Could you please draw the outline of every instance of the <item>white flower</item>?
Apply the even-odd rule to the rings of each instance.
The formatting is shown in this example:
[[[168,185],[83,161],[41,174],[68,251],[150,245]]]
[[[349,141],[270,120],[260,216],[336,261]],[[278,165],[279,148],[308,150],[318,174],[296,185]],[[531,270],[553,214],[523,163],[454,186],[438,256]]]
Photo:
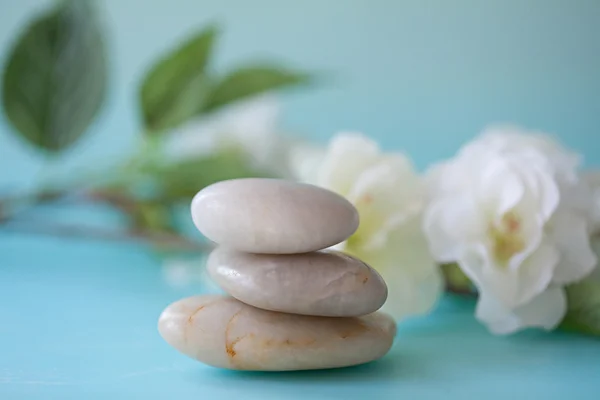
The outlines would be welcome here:
[[[430,254],[422,229],[422,213],[425,197],[424,186],[405,156],[397,153],[382,153],[375,143],[359,133],[341,133],[334,137],[325,151],[305,147],[294,153],[293,162],[301,180],[326,188],[344,196],[357,207],[360,218],[360,226],[355,234],[335,248],[353,255],[373,266],[382,276],[388,285],[389,296],[384,309],[398,319],[429,312],[436,302],[442,287],[442,279],[438,268]]]
[[[564,289],[557,287],[550,287],[539,295],[524,305],[513,309],[508,308],[492,296],[482,293],[480,296],[476,309],[476,317],[487,325],[491,332],[498,334],[510,334],[526,327],[537,327],[549,330],[554,329],[560,322],[566,311],[567,307]]]
[[[583,178],[588,185],[592,194],[592,206],[590,219],[592,222],[590,228],[590,230],[593,234],[600,235],[600,171],[591,171],[583,174]]]
[[[588,185],[592,194],[593,202],[590,219],[591,221],[590,232],[591,236],[591,244],[598,260],[596,267],[590,276],[590,278],[600,281],[600,171],[591,171],[583,174],[583,178]]]
[[[188,159],[207,155],[225,149],[231,149],[241,151],[257,167],[276,172],[280,171],[281,166],[286,165],[285,142],[279,131],[280,105],[276,98],[268,94],[232,105],[210,117],[192,121],[168,136],[165,146],[165,154],[168,159]]]
[[[590,205],[590,193],[577,174],[579,158],[542,134],[525,132],[513,127],[497,127],[489,130],[473,142],[465,146],[453,160],[432,169],[429,182],[430,204],[426,213],[425,229],[434,255],[439,262],[456,262],[477,287],[480,295],[476,316],[495,333],[510,333],[526,327],[554,328],[563,317],[566,309],[563,285],[580,280],[591,272],[596,262],[596,258],[590,247],[587,219]]]

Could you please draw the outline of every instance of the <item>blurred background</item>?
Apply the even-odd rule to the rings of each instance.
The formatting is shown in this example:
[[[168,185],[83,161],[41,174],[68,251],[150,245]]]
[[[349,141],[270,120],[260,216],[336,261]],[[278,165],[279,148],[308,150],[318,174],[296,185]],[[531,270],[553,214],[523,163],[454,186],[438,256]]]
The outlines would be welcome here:
[[[284,96],[283,127],[307,138],[323,142],[340,129],[360,130],[379,141],[385,148],[406,151],[420,168],[453,154],[459,146],[491,122],[511,122],[557,134],[564,143],[585,154],[587,165],[600,165],[600,4],[595,0],[458,0],[451,2],[440,0],[330,0],[326,1],[228,0],[106,0],[98,2],[105,29],[109,58],[109,89],[104,106],[87,135],[52,164],[56,173],[125,156],[134,146],[141,129],[136,94],[141,77],[158,56],[212,21],[221,24],[221,35],[213,57],[216,68],[233,65],[242,60],[280,60],[295,68],[327,74],[327,79],[315,86]],[[12,128],[3,114],[0,118],[0,186],[4,189],[29,185],[47,163],[39,154],[10,132]],[[4,64],[12,44],[34,16],[52,4],[50,0],[0,0],[0,62]]]
[[[87,199],[103,201],[127,214],[132,232],[181,234],[181,225],[172,214],[176,205],[186,208],[193,193],[214,181],[236,177],[280,174],[288,155],[279,142],[282,136],[322,145],[339,130],[358,130],[378,141],[385,150],[405,151],[420,170],[451,155],[489,124],[510,123],[549,133],[583,155],[585,167],[600,165],[600,2],[593,0],[456,0],[340,1],[210,0],[104,0],[98,1],[0,0],[0,63],[3,67],[3,111],[0,115],[0,215],[12,217],[14,209],[86,192]]]
[[[324,391],[339,396],[342,385],[352,397],[357,387],[366,388],[363,397],[387,394],[386,380],[403,387],[456,393],[457,381],[469,397],[495,389],[524,394],[523,387],[565,396],[587,390],[597,376],[597,343],[567,340],[562,336],[526,341],[495,341],[461,304],[438,312],[437,319],[424,322],[426,330],[409,330],[398,348],[403,362],[329,375],[306,375],[226,381],[227,377],[198,373],[163,344],[154,329],[159,311],[175,299],[198,292],[200,278],[181,291],[163,283],[190,282],[189,261],[171,253],[160,259],[146,248],[124,245],[120,239],[141,239],[163,247],[204,248],[190,238],[189,198],[203,186],[221,178],[271,173],[264,163],[253,164],[239,158],[239,147],[275,169],[282,149],[274,145],[280,132],[323,146],[338,130],[360,130],[389,150],[404,151],[420,170],[451,155],[490,123],[512,123],[554,134],[567,146],[584,155],[586,167],[600,167],[600,0],[98,0],[93,13],[83,0],[0,0],[0,71],[2,75],[2,102],[0,108],[0,295],[9,306],[0,310],[0,383],[18,395],[1,398],[28,398],[23,393],[37,393],[39,398],[89,398],[89,392],[121,393],[146,387],[152,398],[157,390],[197,397],[198,392],[220,394],[240,387],[262,393]],[[244,93],[262,95],[272,86],[281,104],[271,98],[214,122],[215,99],[247,99]],[[113,244],[59,237],[113,239]],[[195,42],[193,54],[177,50]],[[171,143],[178,130],[188,134]],[[257,63],[268,67],[245,69]],[[198,62],[206,55],[208,67]],[[181,156],[191,149],[193,158]]]

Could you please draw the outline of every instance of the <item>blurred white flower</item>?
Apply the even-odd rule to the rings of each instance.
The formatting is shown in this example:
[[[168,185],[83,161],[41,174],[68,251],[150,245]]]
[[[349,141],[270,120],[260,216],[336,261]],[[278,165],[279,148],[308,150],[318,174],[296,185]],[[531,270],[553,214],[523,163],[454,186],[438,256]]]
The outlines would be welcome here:
[[[514,127],[499,127],[487,130],[480,138],[462,148],[455,158],[430,170],[428,183],[430,203],[426,212],[425,228],[434,255],[439,262],[456,262],[477,287],[480,294],[476,315],[493,333],[504,334],[528,327],[554,328],[563,317],[566,309],[566,301],[562,286],[580,280],[590,273],[596,264],[596,258],[590,246],[588,219],[591,202],[590,192],[578,175],[579,158],[544,135],[520,130]]]
[[[590,277],[600,282],[600,171],[595,171],[589,171],[583,174],[583,178],[587,183],[589,185],[593,200],[593,205],[590,219],[592,222],[590,231],[592,236],[591,241],[592,247],[597,257],[598,261],[596,266]]]
[[[186,159],[204,156],[218,151],[231,149],[241,151],[256,167],[271,171],[279,171],[286,163],[287,155],[285,151],[287,145],[280,131],[279,120],[281,111],[280,104],[277,98],[270,95],[265,95],[231,105],[213,116],[200,118],[189,123],[168,135],[165,145],[165,154],[168,159]]]
[[[600,282],[600,234],[596,233],[591,239],[591,245],[593,250],[596,255],[598,261],[594,269],[590,275],[589,274],[588,279],[591,279]]]
[[[593,204],[590,218],[592,222],[590,228],[590,229],[593,234],[600,235],[600,171],[590,171],[583,174],[583,178],[588,185],[592,194],[592,200]]]
[[[489,330],[495,334],[501,335],[513,333],[526,327],[536,327],[548,330],[552,330],[559,324],[567,310],[566,300],[564,290],[559,287],[550,287],[527,303],[521,306],[512,309],[505,306],[499,301],[492,296],[482,293],[479,298],[476,309],[476,317],[481,321],[486,324]]]
[[[326,188],[344,196],[357,207],[360,217],[360,226],[355,234],[335,248],[360,258],[376,269],[388,284],[388,299],[383,309],[398,319],[429,312],[435,304],[442,289],[441,274],[430,253],[422,229],[422,213],[425,197],[423,182],[415,173],[408,159],[400,153],[382,153],[375,142],[358,133],[340,133],[334,137],[326,150],[304,146],[291,153],[295,171],[300,180]]]

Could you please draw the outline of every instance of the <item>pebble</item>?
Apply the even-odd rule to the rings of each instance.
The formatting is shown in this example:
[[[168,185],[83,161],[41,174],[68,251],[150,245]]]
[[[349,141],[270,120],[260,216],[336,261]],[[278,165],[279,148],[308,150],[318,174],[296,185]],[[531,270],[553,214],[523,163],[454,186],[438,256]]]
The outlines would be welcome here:
[[[365,263],[358,259],[336,251],[323,251],[292,255],[249,254],[219,247],[212,252],[207,261],[207,269],[212,279],[230,295],[243,302],[259,308],[275,311],[307,315],[341,317],[362,316],[376,311],[385,303],[387,296],[387,286],[379,274]]]
[[[303,253],[323,249],[344,241],[356,231],[359,221],[358,214],[353,205],[341,196],[325,189],[310,185],[275,179],[245,178],[218,182],[200,191],[193,199],[191,209],[193,221],[202,234],[212,241],[224,246],[238,250],[253,253],[284,254]]]
[[[296,315],[263,310],[245,304],[233,298],[212,295],[185,298],[170,305],[161,314],[158,325],[159,331],[165,341],[182,353],[211,366],[235,370],[280,371],[334,368],[361,364],[375,360],[385,355],[392,345],[396,330],[395,323],[388,315],[378,312],[359,318],[333,318]]]

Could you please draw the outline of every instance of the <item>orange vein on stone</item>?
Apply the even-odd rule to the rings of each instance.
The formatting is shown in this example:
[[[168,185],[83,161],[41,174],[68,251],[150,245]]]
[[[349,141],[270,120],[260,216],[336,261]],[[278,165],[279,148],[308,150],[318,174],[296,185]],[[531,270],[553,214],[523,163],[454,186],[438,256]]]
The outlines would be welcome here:
[[[188,341],[188,327],[192,325],[194,317],[202,310],[206,307],[207,307],[213,304],[217,303],[217,301],[215,301],[201,306],[194,310],[189,316],[187,320],[188,322],[187,326],[184,329],[184,333],[183,331],[184,337],[184,341],[187,345]]]
[[[236,356],[236,352],[234,349],[235,344],[239,342],[243,337],[237,338],[230,342],[229,339],[229,331],[233,322],[239,315],[242,311],[243,310],[239,310],[231,317],[226,326],[225,331],[225,348],[226,352],[232,360]]]

